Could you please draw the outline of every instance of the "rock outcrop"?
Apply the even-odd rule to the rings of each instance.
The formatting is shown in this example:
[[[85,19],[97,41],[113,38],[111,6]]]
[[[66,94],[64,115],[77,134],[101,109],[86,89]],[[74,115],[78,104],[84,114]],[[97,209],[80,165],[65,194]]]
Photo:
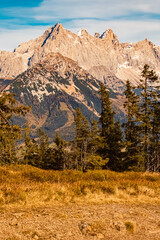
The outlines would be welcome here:
[[[25,105],[32,106],[31,111],[26,117],[25,119],[16,118],[13,122],[24,124],[27,119],[35,135],[38,128],[43,128],[47,134],[52,138],[56,131],[59,131],[67,139],[73,138],[74,132],[73,134],[74,129],[73,125],[76,108],[80,107],[82,112],[88,119],[91,123],[91,119],[98,119],[101,109],[101,105],[98,92],[99,90],[100,81],[95,78],[86,71],[80,67],[79,67],[77,63],[71,59],[65,57],[58,53],[50,53],[45,58],[23,73],[16,77],[12,84],[6,87],[5,91],[8,91],[12,93],[16,93],[16,99],[21,103]],[[123,113],[113,100],[114,109],[117,108],[119,112],[119,116],[123,117]],[[110,92],[110,96],[114,101],[118,96],[111,89]]]
[[[120,91],[119,84],[124,86],[126,79],[130,79],[130,80],[134,86],[139,82],[140,74],[144,64],[147,64],[159,74],[160,62],[160,47],[157,47],[151,42],[146,39],[137,43],[120,43],[117,37],[110,28],[102,34],[97,33],[92,37],[85,29],[81,29],[77,35],[67,30],[60,24],[57,24],[53,27],[47,29],[43,35],[36,39],[25,43],[23,43],[16,48],[13,53],[5,52],[0,52],[0,78],[13,78],[42,60],[47,55],[52,52],[56,53],[60,52],[63,56],[68,57],[77,62],[79,66],[86,70],[101,81],[105,81],[109,86],[114,85],[114,91]],[[112,84],[110,83],[112,78]]]

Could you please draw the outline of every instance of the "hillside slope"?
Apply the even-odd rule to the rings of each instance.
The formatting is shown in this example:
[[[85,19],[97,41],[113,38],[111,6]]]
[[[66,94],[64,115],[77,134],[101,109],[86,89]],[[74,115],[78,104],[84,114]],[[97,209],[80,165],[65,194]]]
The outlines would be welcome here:
[[[15,79],[12,84],[8,86],[5,90],[16,94],[16,99],[21,103],[32,107],[31,112],[26,117],[33,129],[36,129],[41,127],[47,132],[49,136],[53,136],[56,131],[60,131],[67,138],[73,137],[73,133],[74,129],[73,126],[75,111],[79,106],[82,112],[88,119],[91,123],[91,119],[97,119],[101,110],[101,105],[98,92],[99,90],[100,82],[87,72],[77,65],[77,63],[70,59],[65,57],[58,53],[51,53],[44,58],[40,63],[36,64]],[[110,95],[115,101],[118,96],[110,90]],[[15,119],[23,124],[25,120]],[[114,102],[114,106],[121,112],[116,105]]]

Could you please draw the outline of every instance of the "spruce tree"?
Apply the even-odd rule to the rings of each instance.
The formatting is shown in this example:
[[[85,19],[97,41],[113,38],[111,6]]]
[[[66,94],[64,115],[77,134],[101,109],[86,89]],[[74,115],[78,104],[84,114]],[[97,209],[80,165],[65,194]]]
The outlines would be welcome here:
[[[90,136],[88,144],[88,149],[87,164],[87,168],[90,169],[102,169],[107,164],[108,160],[109,159],[105,159],[105,161],[99,154],[99,150],[101,147],[103,143],[102,144],[102,139],[100,135],[100,131],[98,127],[98,122],[96,120],[92,120],[91,125],[91,129]]]
[[[0,95],[0,143],[1,141],[0,148],[0,164],[9,164],[14,163],[17,161],[16,154],[17,150],[16,141],[21,138],[21,128],[17,125],[13,125],[11,121],[11,118],[16,115],[24,115],[29,111],[29,107],[21,106],[19,106],[17,102],[14,98],[14,95],[10,93],[5,93],[1,92]]]
[[[32,165],[37,167],[41,166],[38,164],[39,160],[39,150],[37,141],[36,141],[33,139],[31,139],[30,134],[30,129],[28,125],[27,125],[25,129],[23,130],[25,131],[24,136],[24,141],[25,145],[23,149],[24,149],[23,152],[24,160],[24,164],[27,164]]]
[[[153,123],[152,125],[153,120],[154,102],[158,102],[158,92],[155,86],[158,85],[158,79],[154,71],[150,69],[148,65],[144,65],[144,68],[142,72],[142,77],[141,82],[138,87],[141,91],[139,105],[139,117],[138,115],[137,120],[139,123],[139,128],[140,132],[142,149],[141,151],[143,158],[143,166],[145,170],[150,171],[152,168],[152,164],[151,164],[149,151],[150,151],[151,142],[153,130]]]
[[[153,103],[152,118],[151,122],[152,128],[152,130],[150,138],[149,155],[149,157],[150,171],[159,172],[160,172],[160,104],[159,99],[156,99]]]
[[[38,130],[39,140],[39,147],[38,151],[39,157],[37,164],[37,166],[41,167],[42,168],[47,168],[46,165],[47,167],[47,162],[46,157],[48,154],[49,145],[48,136],[44,133],[45,132],[41,129]]]
[[[101,103],[101,112],[100,116],[101,130],[102,144],[99,151],[103,159],[105,159],[109,158],[109,161],[107,165],[111,170],[120,171],[122,167],[122,157],[121,153],[122,145],[122,134],[119,122],[115,123],[114,118],[114,111],[112,110],[111,103],[109,97],[109,93],[104,85],[104,84],[101,83],[100,87]]]
[[[139,98],[133,90],[129,81],[127,81],[126,84],[126,89],[124,93],[126,98],[126,100],[124,104],[124,107],[126,111],[127,116],[126,120],[127,120],[125,124],[123,125],[125,129],[125,148],[124,165],[124,169],[127,170],[139,169],[139,165],[141,165],[142,158],[141,156],[140,145],[140,141],[138,127],[137,117],[139,113],[139,108],[138,104]]]
[[[97,154],[99,148],[101,144],[101,139],[100,132],[98,126],[98,122],[96,120],[92,120],[91,124],[90,139],[89,137],[88,148],[88,152],[93,155],[93,154]]]
[[[76,155],[76,161],[75,165],[77,169],[85,170],[87,165],[87,157],[88,141],[90,134],[89,123],[85,116],[84,116],[80,110],[80,108],[77,108],[76,112],[75,121],[75,136],[74,147],[74,151]]]
[[[58,170],[65,170],[67,167],[67,157],[68,155],[66,150],[65,152],[65,148],[67,144],[59,135],[60,134],[56,133],[55,141],[56,147],[54,156],[55,162],[55,169]]]

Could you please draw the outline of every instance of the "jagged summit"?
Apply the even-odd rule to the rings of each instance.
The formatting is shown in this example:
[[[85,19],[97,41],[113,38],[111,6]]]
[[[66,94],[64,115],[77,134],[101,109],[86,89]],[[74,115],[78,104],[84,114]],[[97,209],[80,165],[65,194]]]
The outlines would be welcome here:
[[[109,28],[104,32],[103,33],[99,38],[102,39],[114,40],[118,40],[117,36],[115,35],[112,29]]]
[[[96,38],[100,38],[101,34],[96,32],[93,36]]]
[[[103,34],[96,33],[93,38],[85,29],[81,29],[78,34],[73,33],[62,26],[58,22],[56,25],[47,29],[42,36],[30,41],[21,44],[16,48],[14,52],[0,52],[0,85],[4,88],[7,86],[6,90],[16,93],[17,100],[28,105],[32,105],[32,117],[28,119],[34,127],[47,127],[49,132],[53,132],[58,129],[63,130],[69,128],[73,124],[75,109],[80,106],[86,117],[92,119],[93,114],[96,117],[100,111],[100,103],[98,96],[99,80],[105,83],[112,94],[112,101],[120,113],[120,115],[123,119],[123,95],[127,78],[134,85],[139,84],[140,75],[144,65],[147,64],[160,76],[160,47],[157,47],[152,43],[146,39],[137,43],[120,43],[117,37],[111,29],[107,29]],[[10,78],[14,78],[13,84],[8,81]],[[119,99],[115,98],[119,93]],[[4,78],[8,79],[5,81]]]
[[[43,47],[46,43],[48,39],[51,39],[52,40],[56,38],[57,35],[61,33],[61,31],[65,30],[64,29],[63,25],[59,23],[56,24],[56,25],[48,29],[44,34],[45,39],[42,45],[40,46]]]
[[[77,36],[81,37],[89,35],[89,33],[84,29],[82,28],[78,31]]]
[[[107,78],[109,71],[114,76],[125,82],[126,79],[130,79],[132,82],[136,82],[139,77],[139,74],[145,64],[151,65],[149,66],[157,72],[160,67],[160,47],[157,47],[151,42],[146,39],[137,43],[120,43],[117,37],[109,27],[103,34],[95,33],[94,37],[92,36],[83,28],[76,34],[64,28],[62,24],[58,23],[56,25],[47,29],[42,36],[19,45],[13,53],[7,52],[0,52],[0,78],[14,78],[19,74],[32,67],[50,53],[61,53],[63,56],[68,57],[77,62],[79,66],[86,70],[101,81]]]

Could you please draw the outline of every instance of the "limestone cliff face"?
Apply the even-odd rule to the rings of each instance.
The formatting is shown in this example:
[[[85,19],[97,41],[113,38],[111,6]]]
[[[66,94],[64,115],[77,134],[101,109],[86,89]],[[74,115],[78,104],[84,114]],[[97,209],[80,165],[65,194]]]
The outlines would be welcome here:
[[[133,85],[136,85],[139,80],[141,71],[144,65],[145,64],[149,64],[157,73],[160,76],[159,70],[160,66],[160,47],[157,47],[152,43],[146,39],[137,43],[119,43],[118,39],[111,29],[106,30],[103,34],[96,33],[94,36],[89,35],[85,29],[81,29],[77,35],[67,30],[60,24],[56,24],[55,26],[48,29],[43,35],[36,39],[25,43],[23,43],[16,48],[13,53],[5,52],[0,52],[0,78],[13,78],[41,61],[50,53],[60,53],[64,56],[70,58],[78,63],[79,66],[86,70],[101,81],[105,81],[109,87],[113,86],[114,91],[119,91],[124,88],[125,79],[130,79]]]
[[[100,82],[86,71],[79,67],[77,63],[71,59],[65,57],[58,53],[50,53],[45,58],[23,73],[16,77],[12,84],[8,85],[5,90],[16,94],[16,99],[21,103],[30,106],[32,106],[31,111],[25,118],[18,118],[14,119],[15,123],[24,124],[27,119],[33,131],[33,135],[36,134],[36,130],[39,128],[43,128],[48,135],[52,138],[57,130],[67,139],[72,139],[74,135],[74,127],[73,127],[75,112],[78,107],[80,107],[83,114],[87,117],[90,122],[93,119],[97,119],[101,110],[101,105],[98,91]],[[111,97],[116,99],[116,95],[110,90]]]

